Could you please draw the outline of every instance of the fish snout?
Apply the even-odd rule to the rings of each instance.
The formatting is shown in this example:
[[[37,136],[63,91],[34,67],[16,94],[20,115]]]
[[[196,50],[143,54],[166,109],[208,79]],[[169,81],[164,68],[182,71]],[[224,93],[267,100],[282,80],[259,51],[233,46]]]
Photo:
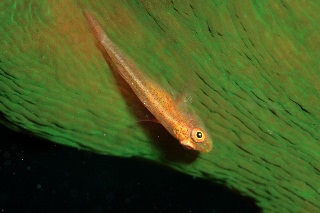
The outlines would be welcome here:
[[[186,148],[188,149],[195,150],[206,153],[210,151],[211,151],[212,147],[212,143],[208,141],[199,142],[195,142],[190,138],[180,141],[181,145],[182,145]]]

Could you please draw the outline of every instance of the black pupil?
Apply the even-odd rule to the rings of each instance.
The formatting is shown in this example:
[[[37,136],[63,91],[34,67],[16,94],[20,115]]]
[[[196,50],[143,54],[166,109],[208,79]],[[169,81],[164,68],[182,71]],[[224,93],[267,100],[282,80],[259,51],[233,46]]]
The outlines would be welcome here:
[[[202,138],[202,132],[199,132],[199,130],[196,134],[197,138],[200,138],[198,139]]]

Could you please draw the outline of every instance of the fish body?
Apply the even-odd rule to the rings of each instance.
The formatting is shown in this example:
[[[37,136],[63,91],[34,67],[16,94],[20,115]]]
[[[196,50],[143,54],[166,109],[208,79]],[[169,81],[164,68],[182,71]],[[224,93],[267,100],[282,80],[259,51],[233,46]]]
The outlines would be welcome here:
[[[106,51],[118,70],[120,74],[129,85],[140,100],[145,106],[166,129],[171,134],[180,141],[183,146],[189,149],[197,150],[203,152],[209,152],[212,148],[212,144],[211,140],[199,121],[196,115],[187,113],[176,100],[156,83],[143,73],[129,57],[122,53],[118,47],[111,41],[95,18],[87,9],[84,13],[92,29],[97,40],[99,41]]]

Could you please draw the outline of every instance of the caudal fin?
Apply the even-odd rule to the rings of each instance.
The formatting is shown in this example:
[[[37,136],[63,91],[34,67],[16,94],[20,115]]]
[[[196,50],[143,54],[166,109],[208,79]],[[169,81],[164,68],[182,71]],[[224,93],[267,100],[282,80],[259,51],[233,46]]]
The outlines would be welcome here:
[[[84,10],[84,14],[90,25],[96,38],[99,42],[103,43],[109,40],[107,36],[104,32],[102,28],[99,24],[94,15],[88,10]]]

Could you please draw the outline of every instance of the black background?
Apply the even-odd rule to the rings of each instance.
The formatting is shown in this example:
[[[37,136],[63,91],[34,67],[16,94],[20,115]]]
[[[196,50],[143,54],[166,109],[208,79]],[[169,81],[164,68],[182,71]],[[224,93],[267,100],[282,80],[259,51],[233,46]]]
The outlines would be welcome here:
[[[1,135],[0,150],[0,212],[7,212],[141,212],[258,212],[259,210],[251,199],[245,198],[220,185],[180,173],[140,159],[131,158],[127,159],[100,155],[59,145],[29,135],[13,132],[0,124]]]

